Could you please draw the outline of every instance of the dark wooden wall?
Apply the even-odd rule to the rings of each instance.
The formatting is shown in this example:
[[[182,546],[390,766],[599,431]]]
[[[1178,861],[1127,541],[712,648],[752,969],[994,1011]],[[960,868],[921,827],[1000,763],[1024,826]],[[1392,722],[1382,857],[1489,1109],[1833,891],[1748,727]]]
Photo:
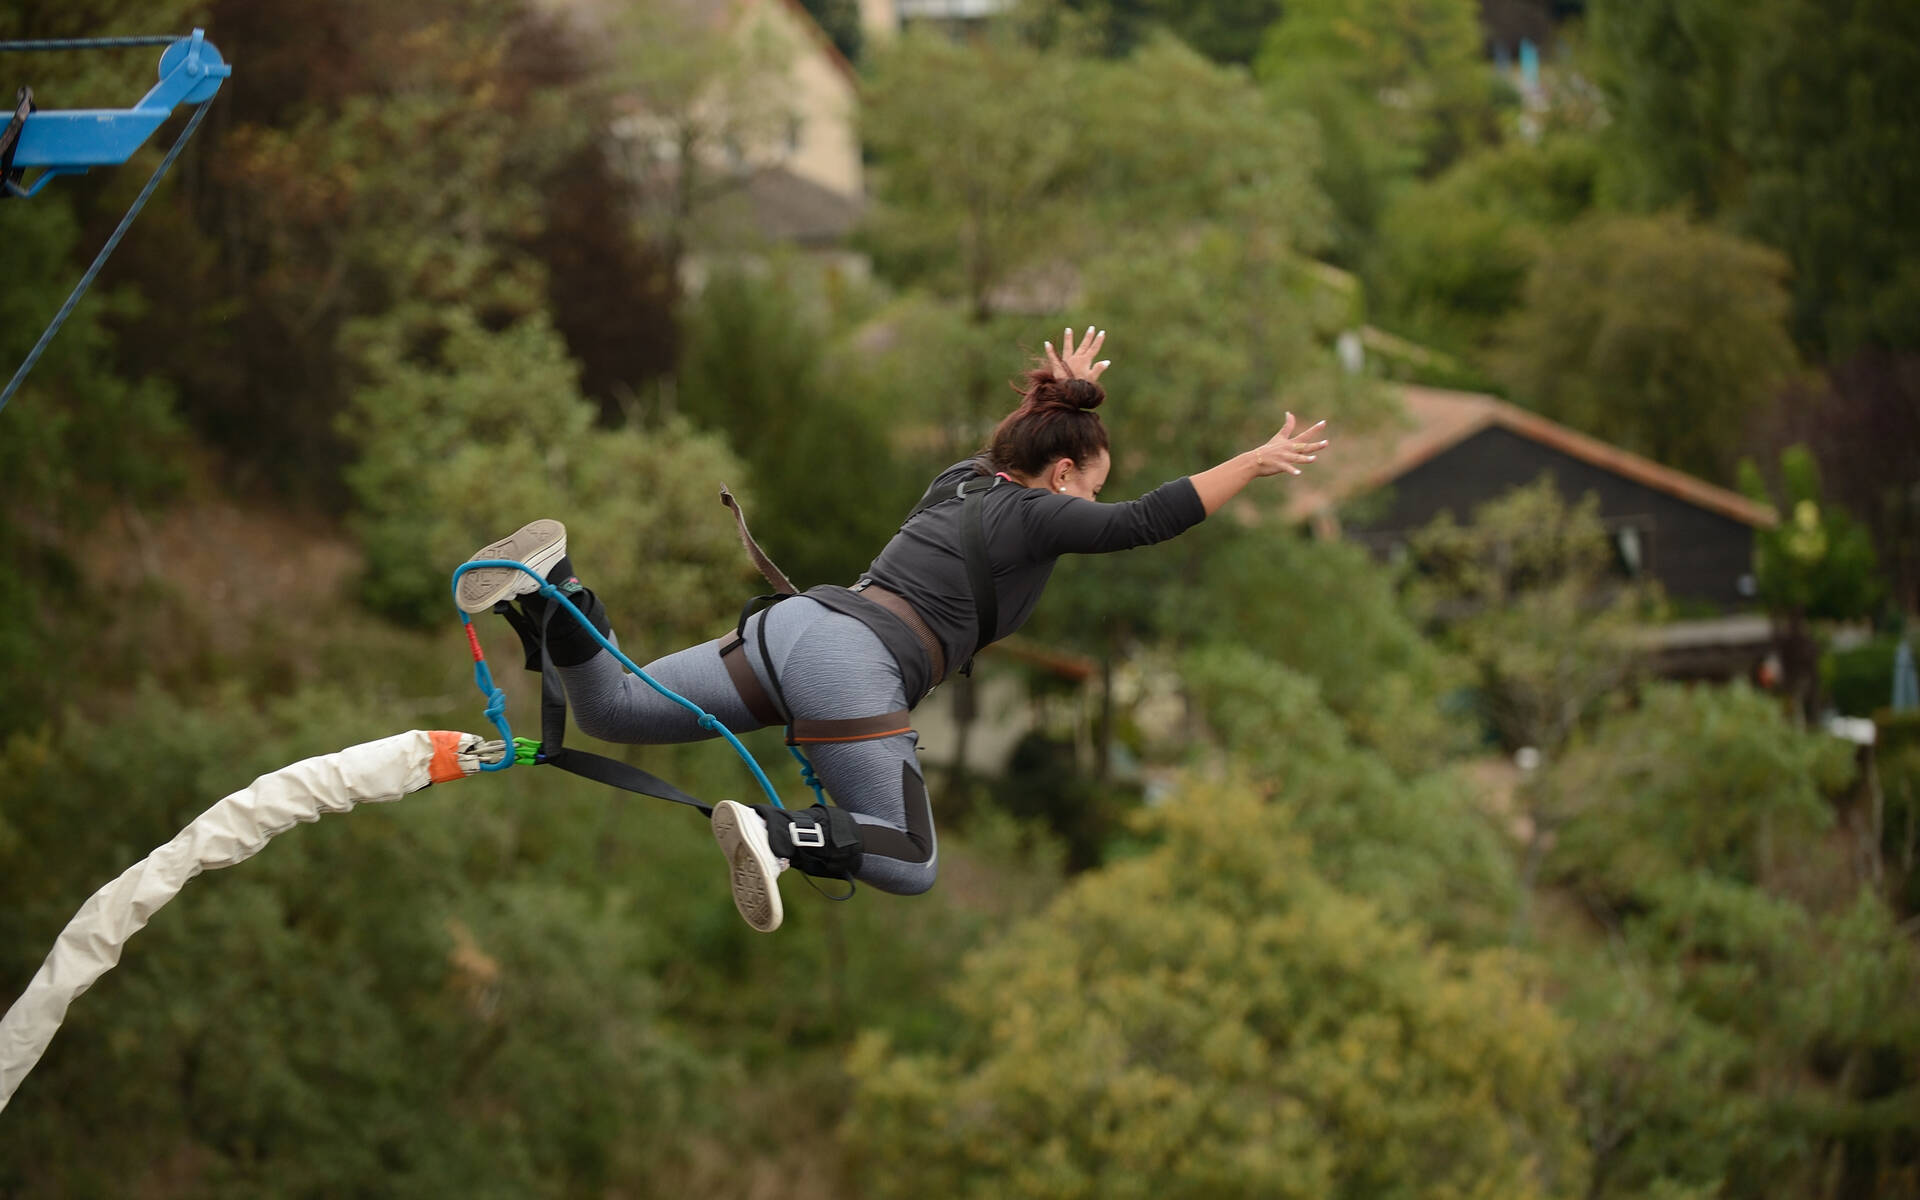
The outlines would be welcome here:
[[[1347,535],[1382,554],[1446,509],[1462,522],[1470,521],[1475,507],[1550,473],[1564,498],[1575,503],[1590,492],[1599,495],[1599,513],[1611,532],[1629,524],[1639,530],[1645,571],[1660,582],[1672,600],[1727,611],[1753,607],[1742,586],[1751,587],[1753,539],[1751,526],[1502,429],[1490,427],[1400,476],[1386,493],[1361,500],[1342,514]]]

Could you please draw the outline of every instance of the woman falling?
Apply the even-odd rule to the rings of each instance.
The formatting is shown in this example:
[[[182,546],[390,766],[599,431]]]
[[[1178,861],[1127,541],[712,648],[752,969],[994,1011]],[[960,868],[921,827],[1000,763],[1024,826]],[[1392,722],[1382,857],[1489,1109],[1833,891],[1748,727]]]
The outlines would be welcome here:
[[[1106,334],[1089,327],[1076,349],[1072,330],[1027,374],[1020,404],[1000,422],[983,452],[938,474],[920,504],[853,587],[819,586],[748,616],[735,634],[656,659],[645,671],[737,732],[785,723],[791,740],[806,746],[819,780],[837,803],[801,811],[724,801],[714,807],[711,827],[727,859],[738,911],[755,930],[773,931],[783,920],[777,876],[790,865],[810,875],[856,879],[883,891],[913,895],[930,889],[937,873],[937,844],[909,710],[984,646],[1017,630],[1030,616],[1060,555],[1115,552],[1165,541],[1200,523],[1257,478],[1298,473],[1325,445],[1322,421],[1296,434],[1291,413],[1274,438],[1206,470],[1168,482],[1134,500],[1109,504],[1098,501],[1112,464],[1107,432],[1096,411],[1106,396],[1098,381],[1110,363],[1096,360]],[[547,646],[582,732],[610,741],[639,744],[687,742],[712,737],[692,712],[645,686],[572,619],[550,622]],[[603,635],[611,635],[602,604],[574,575],[561,523],[539,519],[472,557],[522,561],[556,585]],[[476,568],[461,578],[458,601],[471,614],[516,602],[537,623],[549,602],[529,575],[508,568]]]

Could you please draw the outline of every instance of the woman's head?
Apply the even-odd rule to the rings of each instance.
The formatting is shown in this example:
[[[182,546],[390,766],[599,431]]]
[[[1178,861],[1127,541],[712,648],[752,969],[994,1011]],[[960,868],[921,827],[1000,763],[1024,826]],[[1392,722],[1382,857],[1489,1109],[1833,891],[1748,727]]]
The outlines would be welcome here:
[[[988,451],[994,466],[1032,485],[1092,497],[1104,481],[1110,464],[1108,433],[1095,410],[1104,400],[1104,390],[1095,382],[1083,379],[1058,380],[1047,367],[1036,367],[1027,373],[1022,403],[996,426]]]

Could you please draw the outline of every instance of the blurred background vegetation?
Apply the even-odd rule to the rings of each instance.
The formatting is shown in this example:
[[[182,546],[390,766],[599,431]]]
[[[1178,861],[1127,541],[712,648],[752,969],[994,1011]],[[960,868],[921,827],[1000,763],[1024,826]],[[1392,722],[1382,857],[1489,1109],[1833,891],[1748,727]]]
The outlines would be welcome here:
[[[1300,412],[1342,432],[1393,419],[1393,381],[1477,388],[1780,509],[1756,544],[1755,587],[1805,690],[1661,680],[1636,638],[1662,599],[1619,585],[1594,512],[1539,485],[1436,521],[1398,564],[1290,527],[1282,482],[1163,548],[1063,565],[1020,654],[983,658],[982,679],[1014,679],[1040,716],[1006,772],[934,771],[944,870],[932,895],[824,904],[790,888],[788,925],[769,939],[737,920],[705,830],[674,808],[523,770],[293,831],[258,859],[190,886],[83,1000],[0,1120],[0,1196],[1507,1197],[1920,1198],[1920,716],[1889,711],[1894,654],[1920,603],[1920,6],[1888,0],[1025,0],[978,20],[881,21],[857,0],[12,0],[0,40],[205,29],[236,69],[195,144],[0,421],[0,558],[12,595],[0,632],[0,996],[17,996],[78,904],[210,803],[270,768],[411,727],[482,728],[445,580],[472,548],[539,514],[568,521],[574,555],[639,658],[720,632],[755,588],[714,492],[739,491],[763,541],[799,581],[852,581],[937,469],[977,448],[1028,354],[1068,322],[1111,329],[1114,499],[1213,463]],[[19,363],[159,156],[0,203],[0,366]],[[865,194],[832,246],[744,221],[752,146],[796,137],[796,55],[850,79]],[[47,108],[128,106],[150,78],[147,51],[0,57]],[[738,766],[712,747],[627,752],[712,798],[741,794]],[[1871,750],[1827,731],[1833,714],[1875,721]],[[1387,351],[1342,366],[1343,333]],[[504,679],[524,722],[538,689]]]

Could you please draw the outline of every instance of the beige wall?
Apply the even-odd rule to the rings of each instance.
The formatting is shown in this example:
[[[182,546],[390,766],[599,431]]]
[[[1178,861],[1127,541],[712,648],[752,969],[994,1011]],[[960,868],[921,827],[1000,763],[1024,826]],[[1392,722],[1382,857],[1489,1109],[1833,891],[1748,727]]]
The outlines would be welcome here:
[[[885,45],[898,36],[900,21],[895,0],[860,0],[860,17],[863,34],[870,45]]]
[[[743,36],[762,29],[777,37],[790,51],[783,103],[791,117],[790,138],[780,137],[747,150],[747,156],[757,165],[783,167],[804,178],[848,197],[864,197],[864,181],[857,126],[857,88],[842,60],[810,19],[783,0],[746,0],[749,6],[742,18]]]

